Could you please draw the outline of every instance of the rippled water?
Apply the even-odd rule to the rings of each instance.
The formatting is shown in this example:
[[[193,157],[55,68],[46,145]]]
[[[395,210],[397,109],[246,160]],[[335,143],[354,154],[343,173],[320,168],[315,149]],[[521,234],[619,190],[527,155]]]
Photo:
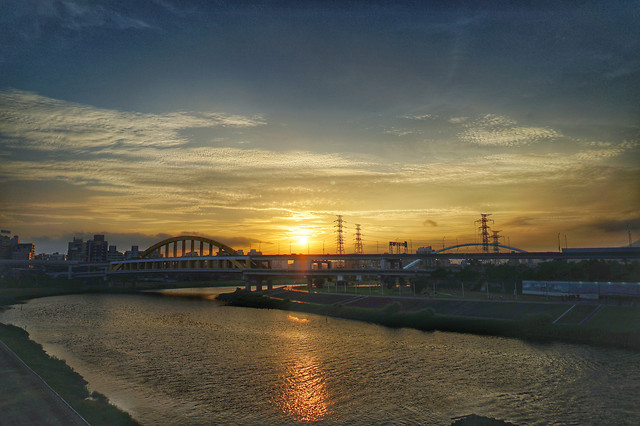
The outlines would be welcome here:
[[[24,327],[47,351],[63,359],[88,380],[90,388],[106,394],[110,400],[146,424],[265,423],[324,422],[331,423],[450,424],[452,418],[474,413],[524,424],[640,424],[640,354],[627,351],[561,344],[532,344],[513,339],[389,328],[363,323],[305,314],[222,306],[216,301],[139,295],[76,295],[38,299],[0,314],[0,321]]]

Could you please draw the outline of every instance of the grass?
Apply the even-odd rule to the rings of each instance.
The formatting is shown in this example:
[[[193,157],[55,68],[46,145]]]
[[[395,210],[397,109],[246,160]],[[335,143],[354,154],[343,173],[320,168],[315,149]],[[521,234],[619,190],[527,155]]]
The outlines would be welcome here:
[[[482,302],[462,301],[458,303],[469,305],[463,315],[453,310],[448,311],[443,307],[448,301],[437,301],[420,310],[414,311],[403,310],[401,301],[392,302],[383,307],[374,308],[337,304],[323,304],[311,302],[313,295],[309,295],[305,301],[297,301],[268,297],[261,294],[238,289],[233,293],[219,295],[218,299],[232,305],[259,308],[281,309],[327,315],[348,319],[360,320],[392,327],[408,327],[426,331],[434,330],[511,337],[537,341],[559,341],[629,349],[640,351],[640,310],[636,308],[611,306],[603,307],[593,318],[582,325],[570,324],[552,324],[552,321],[568,308],[568,305],[527,302],[521,303]],[[318,300],[322,300],[328,296],[321,294]],[[502,312],[503,318],[494,318]],[[469,316],[472,311],[479,316]]]
[[[87,388],[87,382],[63,361],[47,355],[40,345],[30,340],[27,332],[15,326],[0,324],[0,339],[8,346],[28,365],[39,375],[61,396],[92,425],[134,425],[138,424],[129,414],[122,411],[110,404],[105,396],[96,392],[90,394]]]

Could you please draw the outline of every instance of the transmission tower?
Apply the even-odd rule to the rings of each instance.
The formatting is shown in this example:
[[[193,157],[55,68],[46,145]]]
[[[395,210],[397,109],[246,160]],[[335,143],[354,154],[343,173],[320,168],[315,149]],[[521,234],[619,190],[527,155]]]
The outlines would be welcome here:
[[[494,253],[499,253],[499,240],[506,238],[498,233],[502,231],[496,230],[492,230],[492,241],[493,249]]]
[[[363,254],[363,244],[361,230],[361,225],[356,223],[355,228],[356,226],[355,241],[355,254]]]
[[[343,255],[344,253],[344,245],[343,228],[343,224],[347,222],[343,220],[342,215],[337,215],[337,219],[334,221],[336,224],[334,227],[336,228],[337,240],[336,238],[337,248],[337,254],[339,255]]]
[[[488,223],[491,222],[493,225],[493,220],[487,218],[492,214],[481,214],[481,218],[474,222],[479,224],[478,229],[482,237],[482,250],[485,254],[489,252],[489,227]]]

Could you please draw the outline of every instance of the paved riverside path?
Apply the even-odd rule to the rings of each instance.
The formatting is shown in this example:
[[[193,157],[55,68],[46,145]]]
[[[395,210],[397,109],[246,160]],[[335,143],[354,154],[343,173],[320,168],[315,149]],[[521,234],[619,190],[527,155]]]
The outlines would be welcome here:
[[[9,348],[0,340],[0,425],[85,425],[89,424],[77,413]]]

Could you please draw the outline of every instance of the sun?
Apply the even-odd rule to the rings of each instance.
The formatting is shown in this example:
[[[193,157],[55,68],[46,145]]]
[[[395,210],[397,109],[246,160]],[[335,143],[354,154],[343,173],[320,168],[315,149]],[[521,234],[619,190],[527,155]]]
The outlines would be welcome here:
[[[308,244],[309,238],[308,240],[308,236],[302,235],[300,235],[297,237],[298,243],[300,246],[304,246]]]

